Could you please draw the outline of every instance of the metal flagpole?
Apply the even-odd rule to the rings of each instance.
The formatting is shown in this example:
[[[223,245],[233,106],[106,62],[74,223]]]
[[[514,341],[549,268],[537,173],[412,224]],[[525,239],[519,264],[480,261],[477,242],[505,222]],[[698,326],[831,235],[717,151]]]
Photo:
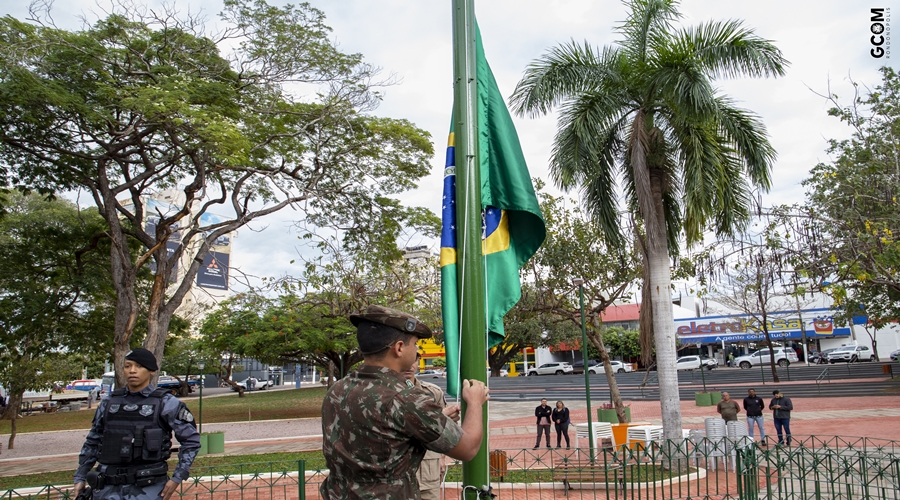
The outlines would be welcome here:
[[[476,32],[473,0],[453,0],[455,157],[456,173],[457,211],[458,283],[467,284],[459,288],[459,304],[461,315],[459,329],[461,342],[460,359],[461,379],[475,379],[486,382],[487,329],[482,251],[482,217],[480,167],[478,155],[476,54]],[[463,465],[463,480],[465,499],[476,499],[482,489],[489,486],[488,455],[488,413],[485,408],[483,415],[484,440],[475,458]],[[463,415],[466,404],[463,400]]]

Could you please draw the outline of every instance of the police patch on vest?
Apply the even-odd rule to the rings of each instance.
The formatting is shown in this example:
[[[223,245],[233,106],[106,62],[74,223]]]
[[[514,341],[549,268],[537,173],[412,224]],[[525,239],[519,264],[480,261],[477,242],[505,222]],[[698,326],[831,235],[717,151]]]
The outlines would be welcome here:
[[[136,411],[139,407],[139,405],[135,404],[128,404],[123,406],[123,410],[131,412],[132,411]]]
[[[139,410],[140,415],[144,416],[148,416],[152,414],[153,414],[154,409],[154,405],[146,404],[148,405],[141,405],[140,412]]]
[[[182,407],[178,414],[177,418],[186,422],[193,422],[194,418],[192,414],[187,407]]]
[[[112,404],[111,406],[110,404],[109,411],[111,413],[115,413],[119,411],[120,407],[120,405],[118,404]]]

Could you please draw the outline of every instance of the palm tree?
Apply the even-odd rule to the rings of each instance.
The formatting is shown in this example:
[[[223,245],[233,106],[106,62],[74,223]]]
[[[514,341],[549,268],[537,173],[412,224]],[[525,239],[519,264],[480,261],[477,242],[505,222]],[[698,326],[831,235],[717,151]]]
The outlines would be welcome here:
[[[611,242],[622,241],[625,216],[635,214],[645,232],[644,242],[651,312],[658,367],[663,424],[667,438],[681,437],[681,418],[675,359],[675,336],[670,293],[670,254],[676,254],[682,236],[688,245],[698,242],[710,226],[719,235],[729,235],[738,230],[751,213],[752,187],[768,190],[775,152],[766,137],[765,128],[754,114],[736,107],[728,97],[719,94],[713,85],[714,78],[741,76],[763,77],[783,75],[787,62],[773,44],[755,35],[739,21],[708,22],[689,29],[674,26],[680,17],[675,0],[631,0],[629,18],[616,29],[623,39],[599,50],[572,42],[553,48],[529,65],[509,102],[518,115],[540,116],[559,106],[560,117],[549,169],[555,183],[564,190],[579,188],[586,210],[600,223]],[[628,213],[622,214],[617,210],[616,180],[621,176]]]

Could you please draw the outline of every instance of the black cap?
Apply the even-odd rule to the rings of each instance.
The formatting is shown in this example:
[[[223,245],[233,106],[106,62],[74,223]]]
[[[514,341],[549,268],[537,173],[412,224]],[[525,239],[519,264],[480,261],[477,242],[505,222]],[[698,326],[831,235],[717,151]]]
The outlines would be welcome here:
[[[777,390],[777,389],[773,391],[773,395],[776,395],[780,394],[780,390]]]
[[[158,367],[156,358],[149,350],[142,348],[135,348],[126,354],[125,359],[126,360],[134,361],[150,371],[154,372],[158,371]]]

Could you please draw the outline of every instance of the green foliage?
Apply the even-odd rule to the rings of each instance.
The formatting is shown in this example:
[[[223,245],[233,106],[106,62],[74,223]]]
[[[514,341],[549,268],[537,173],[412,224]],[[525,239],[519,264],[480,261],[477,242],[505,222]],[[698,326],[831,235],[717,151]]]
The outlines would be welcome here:
[[[102,236],[102,221],[94,211],[79,211],[70,203],[60,199],[46,199],[35,194],[27,195],[11,192],[5,199],[5,211],[0,220],[0,251],[4,256],[4,265],[0,271],[0,383],[10,391],[12,407],[17,407],[22,393],[27,390],[44,390],[57,381],[65,383],[80,376],[82,367],[102,361],[110,347],[108,337],[97,335],[95,328],[110,326],[111,319],[108,265],[109,246]],[[13,418],[16,412],[9,411],[6,417]]]
[[[117,365],[133,341],[139,314],[145,318],[144,346],[162,355],[174,312],[189,290],[212,241],[266,215],[290,206],[298,211],[303,222],[316,228],[335,227],[348,248],[397,256],[396,237],[409,225],[438,225],[421,210],[402,207],[395,196],[413,187],[428,172],[433,150],[428,133],[405,120],[372,116],[380,100],[378,73],[357,54],[343,54],[333,42],[322,12],[306,4],[273,7],[261,0],[227,0],[221,17],[225,35],[217,41],[207,38],[202,20],[170,13],[161,16],[129,1],[114,1],[107,16],[75,32],[48,25],[24,23],[8,16],[0,19],[0,182],[3,187],[44,190],[81,188],[90,194],[106,224],[105,232],[118,249],[137,242],[141,251],[135,255],[115,255],[110,265],[117,299],[114,334]],[[177,191],[170,211],[158,210],[146,200],[168,189]],[[152,261],[157,269],[152,287],[142,288],[135,283],[145,264]],[[176,227],[181,237],[171,257],[165,247]],[[147,233],[144,222],[148,216],[160,217],[154,233]],[[217,223],[203,225],[201,216],[213,213],[221,217]],[[169,284],[169,272],[179,264],[178,282]]]
[[[801,211],[801,218],[791,224],[794,234],[809,248],[802,254],[801,269],[834,298],[837,305],[843,306],[845,319],[863,312],[876,326],[900,317],[900,206],[898,190],[900,175],[898,152],[900,148],[900,79],[894,69],[885,67],[881,71],[882,81],[864,95],[855,95],[849,104],[841,104],[837,95],[826,96],[835,105],[828,112],[852,128],[852,136],[845,140],[830,140],[828,152],[834,161],[817,164],[804,184],[808,189],[807,200]]]

